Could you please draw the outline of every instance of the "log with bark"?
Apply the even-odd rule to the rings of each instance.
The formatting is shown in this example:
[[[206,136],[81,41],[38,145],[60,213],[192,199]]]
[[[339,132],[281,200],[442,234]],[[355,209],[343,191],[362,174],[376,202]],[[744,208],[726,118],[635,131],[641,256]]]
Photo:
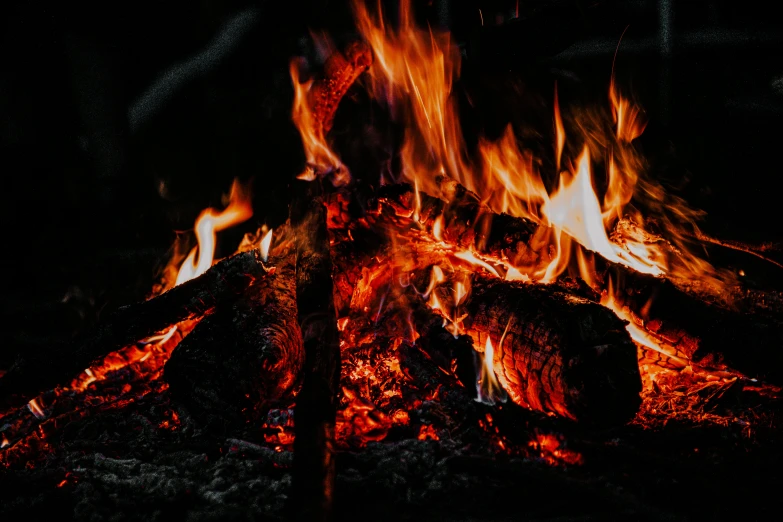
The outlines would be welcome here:
[[[480,350],[489,336],[495,349],[494,367],[504,388],[515,403],[536,411],[551,413],[582,422],[600,424],[618,424],[630,420],[641,405],[641,383],[636,348],[625,329],[625,323],[607,308],[576,295],[564,293],[550,286],[509,282],[483,275],[478,270],[471,274],[457,270],[454,275],[470,274],[472,290],[455,314],[466,314],[462,325]],[[399,303],[399,280],[407,281],[406,297],[419,305],[423,299],[415,289],[426,288],[431,266],[452,264],[459,259],[451,257],[455,250],[426,240],[420,232],[399,227],[400,222],[385,220],[380,230],[394,237],[394,243],[360,255],[350,255],[346,246],[340,258],[341,271],[362,274],[344,278],[340,293],[337,300],[356,312],[375,314],[386,301]],[[440,293],[439,302],[448,304],[454,281],[444,281],[436,291]],[[360,268],[349,266],[358,261]],[[356,281],[352,290],[350,280]]]
[[[273,276],[256,281],[232,304],[221,307],[200,322],[188,336],[175,349],[165,367],[164,377],[169,384],[173,397],[188,408],[191,413],[205,424],[238,425],[244,420],[261,418],[272,405],[288,396],[300,379],[304,356],[301,333],[298,325],[295,289],[295,272],[293,252],[276,252],[276,258],[280,260]]]
[[[488,336],[494,348],[494,367],[501,384],[515,403],[537,411],[553,413],[581,422],[600,424],[620,424],[633,418],[641,404],[640,392],[642,388],[636,349],[622,321],[611,311],[600,305],[575,296],[555,292],[545,286],[503,281],[476,274],[464,307],[467,317],[464,321],[466,332],[473,337],[478,348],[484,346]]]
[[[161,331],[172,325],[206,316],[222,303],[233,300],[255,282],[273,273],[274,260],[265,264],[258,249],[238,254],[220,262],[198,277],[175,287],[152,299],[120,308],[93,330],[56,349],[43,354],[35,353],[22,355],[0,380],[0,411],[23,404],[39,393],[71,380],[80,372],[110,353]]]
[[[607,289],[611,278],[616,289],[620,279],[624,290],[617,297],[620,306],[626,306],[638,325],[664,345],[671,354],[663,355],[646,350],[644,355],[666,367],[685,367],[692,361],[707,367],[730,366],[750,376],[765,379],[778,384],[783,382],[783,300],[778,293],[747,289],[735,284],[725,284],[719,297],[715,295],[716,289],[671,277],[656,277],[639,273],[596,256],[596,280],[601,288]],[[378,227],[390,226],[383,218],[391,213],[412,215],[417,206],[419,221],[423,228],[431,228],[442,215],[442,237],[449,243],[466,249],[475,248],[498,260],[510,259],[523,264],[536,264],[540,255],[549,254],[535,244],[539,226],[525,219],[495,214],[472,194],[459,187],[452,189],[456,197],[450,204],[422,193],[416,195],[407,185],[386,187],[377,193],[379,203],[374,212],[381,217],[367,216]],[[583,298],[598,299],[598,295],[582,289],[578,292]],[[558,281],[559,288],[567,283]]]
[[[334,305],[334,288],[327,215],[321,179],[313,175],[314,180],[306,182],[295,181],[290,212],[290,224],[295,235],[296,263],[296,296],[299,322],[303,337],[305,357],[302,375],[302,387],[298,395],[294,414],[296,429],[292,509],[297,517],[304,520],[330,520],[332,515],[335,468],[333,452],[334,446],[336,403],[340,373],[340,344]],[[356,80],[372,64],[372,53],[364,42],[349,43],[343,52],[335,51],[326,61],[321,75],[315,80],[307,101],[314,117],[313,128],[305,130],[325,136],[331,128],[338,107],[343,97]],[[314,173],[322,176],[330,173],[318,172],[316,166],[310,166]],[[335,182],[342,182],[340,172],[335,172]]]

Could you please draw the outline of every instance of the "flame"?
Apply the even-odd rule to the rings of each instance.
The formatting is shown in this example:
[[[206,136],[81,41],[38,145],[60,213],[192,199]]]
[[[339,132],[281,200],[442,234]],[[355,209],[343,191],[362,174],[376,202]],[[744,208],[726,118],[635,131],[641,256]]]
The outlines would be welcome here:
[[[38,420],[46,418],[46,414],[38,403],[36,398],[29,401],[28,406],[29,409]]]
[[[4,448],[10,445],[10,443],[4,433],[2,436],[2,442],[0,442],[0,449]]]
[[[496,400],[505,402],[507,398],[506,394],[497,378],[495,367],[500,364],[498,360],[496,363],[495,351],[490,338],[487,337],[483,352],[478,355],[481,361],[476,384],[477,392],[476,401],[491,405],[495,404]]]
[[[483,268],[496,277],[500,277],[500,275],[495,267],[490,264],[482,259],[476,256],[476,254],[470,251],[464,250],[466,251],[461,251],[454,254],[454,257],[460,259],[469,263],[474,266]]]
[[[633,144],[646,128],[642,109],[620,93],[612,71],[609,93],[610,115],[593,111],[569,111],[572,121],[564,122],[556,87],[554,101],[554,152],[559,186],[552,192],[548,191],[536,166],[542,164],[530,151],[521,150],[510,125],[496,142],[480,138],[476,158],[471,158],[464,141],[452,88],[460,70],[460,54],[448,33],[416,27],[410,0],[399,1],[399,24],[386,24],[381,1],[370,8],[361,0],[353,0],[354,14],[359,32],[374,51],[375,64],[371,71],[370,94],[388,105],[394,117],[406,125],[401,152],[401,175],[414,185],[416,201],[413,214],[417,223],[420,217],[420,191],[450,201],[454,196],[455,181],[479,196],[494,212],[527,218],[542,226],[534,239],[538,261],[515,266],[509,277],[550,283],[570,266],[575,248],[581,247],[640,272],[657,276],[669,273],[693,279],[715,271],[689,248],[691,234],[687,230],[699,215],[679,199],[666,195],[661,186],[643,177],[646,165]],[[667,239],[655,239],[645,231],[636,205],[654,209],[655,220],[666,225]],[[607,169],[602,198],[593,185],[593,159],[603,159]],[[563,166],[572,163],[566,156],[566,138],[582,144],[582,152],[574,164],[561,172]],[[440,241],[443,224],[433,223],[433,235]],[[634,217],[637,231],[625,226],[627,213]],[[677,248],[664,250],[668,240]]]
[[[270,229],[263,238],[260,243],[260,249],[262,258],[264,262],[268,261],[269,251],[272,239],[273,229]]]
[[[442,214],[435,219],[432,228],[432,236],[438,241],[443,242],[443,236],[444,218]]]
[[[347,169],[332,150],[327,142],[323,126],[312,110],[310,94],[315,80],[300,81],[300,60],[294,59],[290,64],[290,73],[294,89],[294,101],[292,113],[292,119],[301,136],[307,164],[304,171],[297,176],[298,179],[312,181],[319,175],[331,173],[335,174],[334,184],[338,186],[346,184],[350,179]]]
[[[205,209],[196,220],[195,229],[198,246],[192,249],[190,253],[181,266],[177,276],[175,286],[181,284],[202,274],[212,266],[216,244],[216,234],[220,231],[245,221],[251,217],[253,212],[250,200],[250,192],[236,180],[232,185],[229,205],[222,211],[218,211],[212,208]]]
[[[624,248],[611,242],[607,236],[599,203],[592,185],[590,154],[589,149],[585,147],[577,162],[576,176],[568,183],[561,175],[559,189],[543,207],[542,211],[553,225],[561,229],[587,249],[600,254],[607,260],[627,266],[639,272],[655,275],[662,275],[666,269],[662,253],[655,249],[634,241],[627,242]]]
[[[617,300],[613,289],[613,285],[610,280],[608,291],[603,294],[600,303],[604,306],[610,309],[620,318],[628,322],[626,329],[634,342],[645,347],[664,354],[665,352],[654,338],[643,329],[635,324],[628,310],[620,305]]]
[[[560,170],[562,154],[565,143],[565,132],[560,112],[560,110],[557,89],[555,84],[554,107],[554,119],[556,135],[556,166],[558,173]]]

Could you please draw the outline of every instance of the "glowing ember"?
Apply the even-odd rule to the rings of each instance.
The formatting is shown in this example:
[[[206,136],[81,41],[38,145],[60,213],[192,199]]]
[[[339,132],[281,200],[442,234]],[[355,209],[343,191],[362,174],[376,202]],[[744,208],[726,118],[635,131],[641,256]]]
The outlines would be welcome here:
[[[550,465],[566,464],[571,465],[580,465],[584,464],[584,460],[581,454],[575,451],[566,448],[561,437],[551,434],[538,434],[535,439],[530,441],[529,447],[539,454],[540,458],[544,459]]]
[[[436,429],[431,425],[421,425],[417,438],[422,441],[431,440],[435,441],[440,440],[439,436]]]

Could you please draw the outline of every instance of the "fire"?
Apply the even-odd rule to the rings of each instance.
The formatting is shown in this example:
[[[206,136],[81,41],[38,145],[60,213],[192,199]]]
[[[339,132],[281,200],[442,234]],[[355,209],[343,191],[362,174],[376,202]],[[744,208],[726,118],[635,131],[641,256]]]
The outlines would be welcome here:
[[[609,98],[614,135],[606,134],[604,122],[610,117],[589,112],[576,113],[567,139],[583,143],[582,152],[572,165],[566,154],[566,126],[555,89],[554,108],[554,151],[559,185],[551,194],[546,188],[531,152],[520,149],[510,125],[498,141],[480,140],[477,158],[471,159],[464,142],[452,88],[460,70],[460,54],[448,33],[418,28],[414,22],[410,0],[399,2],[399,25],[387,24],[380,1],[372,10],[362,0],[354,0],[354,12],[358,30],[374,51],[375,64],[371,71],[371,93],[389,106],[394,116],[406,123],[404,141],[401,151],[402,176],[414,185],[417,201],[413,214],[418,222],[420,190],[450,201],[455,181],[479,196],[493,211],[530,219],[542,226],[534,241],[541,258],[535,266],[515,266],[508,279],[552,282],[570,266],[573,250],[580,247],[642,273],[658,276],[672,272],[690,279],[713,273],[712,267],[690,251],[685,227],[692,225],[698,214],[682,201],[669,197],[666,205],[659,204],[665,194],[660,186],[642,177],[645,165],[632,143],[645,129],[642,109],[621,94],[612,75]],[[669,225],[666,230],[676,249],[664,251],[665,240],[653,240],[643,229],[644,219],[636,219],[638,230],[622,225],[627,212],[639,217],[631,202],[657,209],[656,219]],[[605,159],[607,183],[602,198],[594,186],[592,169],[595,159]],[[433,235],[441,241],[442,222],[433,224]]]
[[[260,249],[262,258],[265,262],[269,260],[268,259],[269,251],[273,235],[273,231],[271,228],[260,242]]]
[[[561,229],[587,249],[603,256],[607,260],[627,266],[639,272],[657,275],[665,274],[665,264],[662,259],[662,254],[637,242],[627,242],[624,248],[610,241],[607,235],[599,202],[592,185],[590,153],[586,146],[577,162],[576,176],[568,183],[561,176],[559,189],[541,209],[544,214],[553,225]]]
[[[203,211],[196,220],[195,229],[198,246],[193,248],[188,256],[182,264],[177,275],[175,286],[181,284],[202,274],[212,266],[215,252],[217,232],[227,229],[252,217],[253,212],[250,199],[250,191],[235,180],[231,188],[229,204],[224,210],[220,211],[210,208]]]
[[[488,336],[482,353],[476,352],[480,361],[476,383],[477,395],[476,401],[486,404],[492,405],[497,401],[504,402],[507,400],[507,396],[496,376],[496,361],[495,351],[490,338]]]
[[[350,179],[347,168],[340,161],[327,142],[324,129],[321,123],[313,112],[310,100],[310,93],[314,83],[313,78],[304,82],[300,80],[300,68],[301,64],[299,60],[293,60],[290,65],[290,72],[295,94],[292,118],[301,136],[307,164],[305,170],[296,177],[303,180],[314,180],[317,175],[324,175],[330,173],[336,174],[334,182],[337,186],[346,184]]]
[[[36,399],[32,399],[28,404],[29,409],[37,419],[41,420],[46,418],[46,414],[38,403]]]

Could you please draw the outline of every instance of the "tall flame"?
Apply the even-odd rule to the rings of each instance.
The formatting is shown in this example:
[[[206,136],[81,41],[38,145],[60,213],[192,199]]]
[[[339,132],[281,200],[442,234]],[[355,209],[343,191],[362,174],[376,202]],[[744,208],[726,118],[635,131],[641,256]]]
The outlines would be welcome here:
[[[642,177],[646,165],[632,144],[646,128],[642,110],[618,90],[613,73],[609,93],[611,120],[602,113],[584,111],[568,113],[572,121],[563,121],[556,89],[554,101],[554,150],[559,186],[549,193],[536,166],[540,164],[529,151],[520,150],[510,125],[498,141],[480,139],[476,158],[472,160],[464,141],[452,88],[460,70],[460,54],[448,33],[421,29],[415,25],[410,0],[399,1],[399,23],[393,26],[384,21],[383,4],[377,1],[371,10],[363,0],[353,0],[357,28],[375,54],[370,90],[375,97],[388,105],[395,117],[406,124],[401,152],[402,176],[419,190],[450,201],[456,182],[478,195],[492,210],[533,220],[547,230],[539,231],[532,243],[540,255],[534,265],[514,266],[515,271],[535,281],[551,282],[567,268],[573,258],[572,252],[580,246],[611,261],[647,274],[660,275],[673,271],[681,276],[696,278],[713,269],[688,250],[687,234],[679,229],[692,224],[697,214],[676,198],[668,197],[666,206],[659,203],[665,193],[660,186]],[[656,208],[656,221],[668,225],[667,234],[675,249],[664,250],[665,241],[651,240],[643,228],[644,220],[630,203],[637,198],[642,206]],[[573,162],[566,154],[566,123],[570,123],[568,138],[583,143],[581,155]],[[593,178],[593,164],[606,164],[606,185]],[[628,212],[637,228],[626,226]]]
[[[245,221],[253,215],[249,190],[241,185],[238,180],[234,180],[229,197],[229,204],[224,210],[220,211],[209,207],[201,213],[196,221],[195,230],[198,246],[193,248],[179,269],[175,285],[181,284],[202,274],[212,266],[216,244],[216,233]]]
[[[542,211],[551,224],[561,229],[586,248],[601,255],[608,260],[628,266],[639,272],[657,275],[665,273],[665,264],[662,259],[662,254],[637,242],[626,244],[624,248],[610,241],[606,232],[599,202],[592,186],[591,164],[589,151],[586,146],[577,162],[576,176],[569,182],[565,182],[563,177],[560,178],[560,188],[544,206]]]

